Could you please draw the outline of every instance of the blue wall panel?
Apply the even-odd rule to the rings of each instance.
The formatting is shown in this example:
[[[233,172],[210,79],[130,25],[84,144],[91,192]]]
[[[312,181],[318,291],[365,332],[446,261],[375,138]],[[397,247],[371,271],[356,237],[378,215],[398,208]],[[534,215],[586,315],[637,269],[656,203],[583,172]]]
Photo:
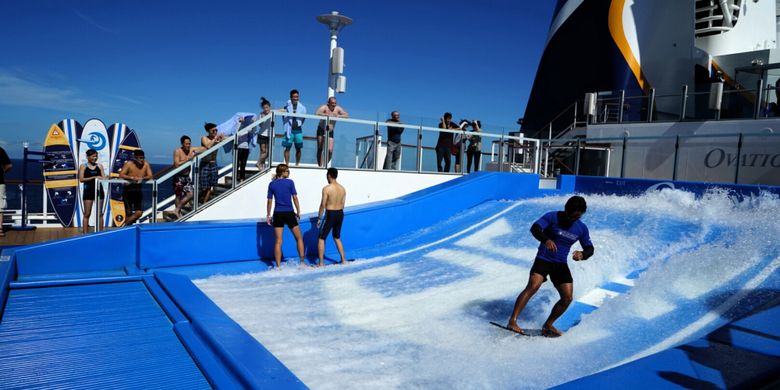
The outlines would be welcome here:
[[[678,189],[694,193],[699,196],[712,189],[724,189],[739,197],[758,195],[761,191],[780,195],[780,187],[774,186],[752,185],[735,185],[715,183],[688,182],[680,181],[615,178],[576,176],[575,192],[584,193],[593,193],[611,195],[641,195],[649,190],[672,189]]]
[[[30,275],[49,275],[87,272],[97,270],[112,270],[124,274],[124,268],[128,266],[134,267],[136,260],[136,227],[121,229],[23,247],[16,250],[16,256],[19,279],[23,279]]]

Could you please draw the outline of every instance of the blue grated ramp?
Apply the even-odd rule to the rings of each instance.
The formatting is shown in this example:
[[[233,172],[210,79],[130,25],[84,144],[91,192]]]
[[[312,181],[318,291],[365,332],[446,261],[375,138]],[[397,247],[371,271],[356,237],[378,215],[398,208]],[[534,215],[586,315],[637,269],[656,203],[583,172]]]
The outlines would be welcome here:
[[[173,326],[141,281],[131,282],[11,290],[0,326],[0,388],[210,388],[209,384],[173,331]]]

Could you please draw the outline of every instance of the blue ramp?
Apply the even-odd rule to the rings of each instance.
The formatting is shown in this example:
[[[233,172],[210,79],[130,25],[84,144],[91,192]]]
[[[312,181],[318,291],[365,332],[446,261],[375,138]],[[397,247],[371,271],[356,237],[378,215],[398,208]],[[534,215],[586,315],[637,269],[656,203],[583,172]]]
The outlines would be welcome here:
[[[85,388],[209,388],[209,384],[178,339],[169,320],[148,291],[143,282],[130,282],[11,290],[0,326],[0,387],[67,388],[75,386]]]

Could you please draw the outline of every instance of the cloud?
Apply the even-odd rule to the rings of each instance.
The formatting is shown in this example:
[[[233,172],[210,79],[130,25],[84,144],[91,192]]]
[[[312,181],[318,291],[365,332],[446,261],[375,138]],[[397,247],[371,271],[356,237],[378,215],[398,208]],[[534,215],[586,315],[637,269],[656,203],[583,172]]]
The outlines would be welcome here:
[[[96,22],[95,20],[88,16],[78,11],[74,11],[75,14],[80,18],[95,27],[105,32],[111,33],[112,34],[116,34],[116,32]]]
[[[104,102],[94,100],[84,97],[79,90],[60,87],[54,88],[41,83],[22,78],[16,75],[0,69],[0,104],[5,105],[32,107],[83,113],[91,113],[97,108],[111,107]]]

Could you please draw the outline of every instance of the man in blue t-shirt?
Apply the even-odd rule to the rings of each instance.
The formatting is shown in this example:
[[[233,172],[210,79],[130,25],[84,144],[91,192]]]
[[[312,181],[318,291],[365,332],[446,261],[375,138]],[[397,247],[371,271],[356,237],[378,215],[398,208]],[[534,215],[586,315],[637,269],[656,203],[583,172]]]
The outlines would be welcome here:
[[[281,251],[283,231],[285,225],[290,229],[297,243],[297,248],[300,260],[300,265],[304,267],[304,244],[298,222],[300,218],[300,207],[294,182],[289,177],[290,173],[289,168],[286,164],[279,164],[276,168],[276,173],[272,179],[268,186],[267,199],[267,224],[274,226],[275,240],[274,254],[277,270],[281,265],[281,261],[282,251]],[[275,207],[272,206],[275,199]],[[271,212],[273,207],[273,215]]]
[[[542,335],[550,337],[558,337],[564,334],[552,325],[565,311],[572,301],[573,291],[573,279],[567,264],[567,256],[571,247],[578,240],[584,250],[574,252],[571,258],[575,261],[581,261],[586,260],[593,255],[594,250],[587,226],[579,220],[586,211],[587,207],[585,199],[579,196],[573,196],[566,202],[565,211],[548,212],[531,226],[531,233],[540,242],[535,261],[530,271],[529,279],[526,287],[519,295],[516,300],[513,312],[506,327],[518,333],[526,334],[517,324],[517,318],[527,303],[549,276],[560,295],[560,299],[554,306],[542,329]]]

